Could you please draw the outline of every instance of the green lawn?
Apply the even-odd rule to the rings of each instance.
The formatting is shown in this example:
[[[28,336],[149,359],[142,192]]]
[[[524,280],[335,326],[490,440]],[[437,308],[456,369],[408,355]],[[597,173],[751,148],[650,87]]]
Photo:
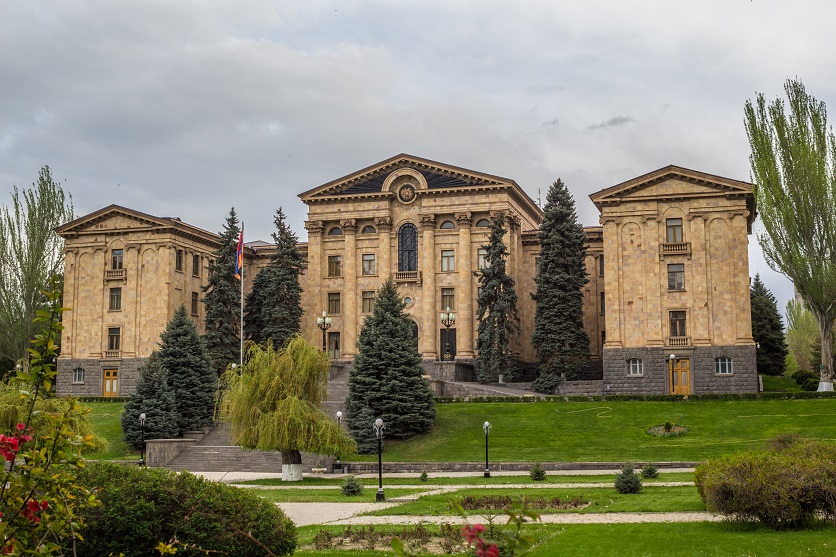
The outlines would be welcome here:
[[[82,404],[91,408],[91,419],[96,435],[106,438],[108,445],[108,449],[85,454],[85,458],[93,460],[112,460],[139,459],[139,454],[122,441],[122,432],[120,418],[124,408],[124,403],[118,402],[90,402]]]
[[[409,485],[414,487],[448,485],[477,485],[484,486],[508,484],[529,484],[533,485],[579,483],[598,483],[613,484],[615,474],[581,475],[550,475],[543,481],[534,482],[528,475],[510,476],[493,476],[487,479],[481,476],[447,477],[430,478],[425,482],[420,482],[418,473],[413,477],[388,477],[384,473],[384,486],[391,485]],[[695,480],[692,472],[679,472],[673,473],[661,472],[658,478],[652,479],[643,479],[644,483],[649,484],[661,482],[691,482]],[[309,476],[302,481],[294,484],[304,486],[331,486],[338,487],[343,482],[342,478],[313,477]],[[240,485],[287,486],[289,484],[277,478],[236,482]],[[360,483],[370,486],[378,486],[378,478],[366,477],[368,478],[357,478]]]
[[[790,377],[782,375],[780,376],[775,376],[761,375],[763,386],[765,392],[797,392],[802,391],[801,386],[797,384],[795,380]]]
[[[490,460],[497,461],[700,461],[715,455],[763,446],[767,440],[781,433],[794,432],[812,438],[836,440],[836,401],[829,399],[804,399],[800,400],[759,400],[658,402],[636,401],[440,404],[435,424],[431,432],[403,441],[386,440],[383,461],[460,461],[481,462],[484,458],[484,437],[481,424],[488,419],[493,425],[490,436]],[[669,438],[652,437],[646,433],[647,427],[670,421],[688,426],[691,430],[684,436]],[[377,455],[363,455],[356,460],[375,460]]]

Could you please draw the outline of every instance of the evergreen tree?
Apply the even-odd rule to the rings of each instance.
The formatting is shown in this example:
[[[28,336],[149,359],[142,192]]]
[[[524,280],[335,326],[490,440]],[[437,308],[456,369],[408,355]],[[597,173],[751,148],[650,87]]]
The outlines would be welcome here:
[[[411,323],[404,311],[404,304],[392,280],[387,280],[377,293],[373,313],[366,318],[361,329],[357,344],[358,352],[349,375],[349,393],[346,402],[348,426],[361,451],[376,447],[372,424],[375,418],[382,418],[386,425],[385,435],[389,438],[405,438],[414,434],[429,431],[435,418],[433,394],[423,375],[421,357],[413,340]]]
[[[263,343],[270,339],[276,348],[282,347],[292,335],[298,333],[302,314],[301,301],[302,289],[299,282],[299,277],[304,265],[304,258],[298,247],[298,238],[286,223],[283,211],[279,208],[274,219],[276,231],[272,236],[276,245],[276,252],[272,255],[268,264],[258,272],[254,280],[252,291],[246,296],[244,329],[246,337],[258,343]]]
[[[573,196],[559,178],[549,190],[538,234],[541,250],[536,279],[537,288],[536,297],[535,327],[532,337],[532,344],[538,352],[540,364],[537,378],[533,385],[535,390],[542,393],[553,393],[564,373],[567,379],[576,379],[587,369],[589,356],[589,339],[583,324],[583,288],[588,282],[585,264],[586,250],[586,240],[582,225],[578,221]]]
[[[510,379],[514,374],[514,356],[511,351],[511,341],[519,338],[519,319],[516,312],[517,298],[512,277],[506,271],[507,248],[502,239],[507,232],[504,214],[492,219],[488,246],[483,246],[486,250],[485,267],[473,273],[479,278],[480,290],[477,313],[478,324],[476,372],[479,382],[484,383],[496,381],[501,374]]]
[[[750,290],[752,334],[755,342],[759,344],[757,351],[757,367],[759,373],[776,376],[784,373],[788,351],[781,317],[777,309],[777,299],[765,286],[757,273]]]
[[[205,305],[205,331],[204,338],[215,373],[219,377],[230,364],[240,362],[240,281],[235,276],[235,268],[237,245],[240,232],[239,223],[233,206],[230,212],[223,230],[220,234],[218,249],[214,252],[214,263],[210,263],[208,282],[203,288],[205,296],[202,300]]]
[[[175,438],[179,435],[178,419],[174,394],[170,387],[165,373],[160,364],[159,353],[155,351],[151,355],[147,364],[140,369],[140,374],[136,387],[135,393],[125,405],[124,411],[121,417],[121,425],[125,442],[136,449],[141,449],[142,443],[142,434],[139,419],[140,414],[145,413],[146,417],[144,432],[144,439],[168,439]]]
[[[181,305],[178,309],[162,334],[159,352],[159,364],[168,379],[170,387],[174,393],[178,417],[178,427],[180,431],[195,430],[212,422],[214,411],[214,396],[218,382],[218,378],[214,371],[204,343],[197,333],[196,327],[187,314],[185,306]]]

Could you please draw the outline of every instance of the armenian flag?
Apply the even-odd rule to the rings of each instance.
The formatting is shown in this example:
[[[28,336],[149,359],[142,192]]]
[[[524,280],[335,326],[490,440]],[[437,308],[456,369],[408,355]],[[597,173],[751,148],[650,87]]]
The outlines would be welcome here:
[[[243,225],[239,234],[239,238],[237,246],[236,260],[235,265],[235,278],[241,279],[241,273],[243,266]]]

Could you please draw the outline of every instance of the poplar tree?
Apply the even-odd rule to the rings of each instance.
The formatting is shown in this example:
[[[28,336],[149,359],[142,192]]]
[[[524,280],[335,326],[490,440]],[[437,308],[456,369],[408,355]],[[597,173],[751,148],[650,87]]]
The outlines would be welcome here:
[[[754,339],[759,346],[757,350],[757,368],[759,373],[776,376],[784,373],[786,366],[786,358],[788,351],[781,317],[777,308],[777,300],[770,290],[766,288],[757,273],[752,283],[750,291],[752,334]]]
[[[159,366],[167,378],[174,395],[178,420],[178,427],[181,432],[199,429],[203,425],[212,424],[214,412],[214,397],[218,384],[218,377],[213,369],[208,353],[193,321],[189,318],[185,306],[181,305],[178,309],[162,334],[159,351]]]
[[[422,359],[413,340],[412,326],[408,317],[404,312],[405,304],[399,295],[395,284],[389,279],[378,290],[373,311],[364,321],[357,342],[358,351],[349,374],[348,388],[349,392],[346,402],[347,419],[349,430],[357,443],[359,452],[373,452],[377,447],[372,425],[376,418],[382,418],[386,426],[385,433],[387,438],[406,438],[418,433],[429,431],[436,415],[432,390],[423,376]]]
[[[818,323],[821,348],[821,358],[819,391],[833,391],[832,331],[836,313],[836,191],[836,137],[828,126],[826,105],[809,94],[799,80],[787,80],[784,87],[789,101],[787,113],[783,100],[779,98],[768,105],[763,94],[757,94],[755,103],[747,101],[745,107],[745,125],[751,148],[750,160],[755,200],[766,231],[757,237],[768,265],[789,278]]]
[[[208,282],[203,288],[205,296],[202,300],[205,305],[205,327],[204,339],[216,376],[220,376],[230,364],[240,362],[240,310],[241,282],[235,276],[235,268],[237,245],[240,233],[239,222],[233,206],[220,235],[218,249],[213,252],[214,263],[210,262]]]
[[[511,380],[514,375],[515,358],[511,350],[511,341],[519,338],[519,320],[516,309],[518,297],[515,291],[513,278],[507,273],[506,266],[508,250],[502,239],[507,232],[505,215],[492,218],[488,245],[482,247],[486,248],[485,267],[474,272],[479,279],[480,291],[477,301],[477,356],[476,367],[478,382],[485,383],[496,381],[500,373]]]
[[[276,348],[282,347],[291,336],[299,332],[302,311],[301,304],[302,289],[299,280],[304,264],[304,258],[298,246],[298,238],[286,223],[283,211],[279,208],[274,219],[276,230],[272,235],[277,250],[270,258],[270,262],[255,275],[252,291],[246,296],[244,325],[245,337],[259,343],[271,341]]]
[[[589,352],[589,339],[583,324],[583,287],[589,282],[585,264],[586,250],[586,237],[577,216],[574,199],[562,180],[558,179],[549,189],[538,236],[541,249],[536,278],[536,301],[535,326],[531,341],[539,356],[538,376],[533,385],[534,390],[543,393],[553,393],[564,375],[568,379],[576,379],[588,368]]]
[[[167,375],[160,365],[159,354],[156,350],[150,356],[146,365],[141,368],[135,392],[125,406],[121,418],[121,425],[125,442],[136,449],[142,449],[142,428],[139,421],[140,414],[144,413],[146,417],[144,428],[144,439],[167,439],[176,438],[179,433],[178,418],[174,393],[169,385]]]

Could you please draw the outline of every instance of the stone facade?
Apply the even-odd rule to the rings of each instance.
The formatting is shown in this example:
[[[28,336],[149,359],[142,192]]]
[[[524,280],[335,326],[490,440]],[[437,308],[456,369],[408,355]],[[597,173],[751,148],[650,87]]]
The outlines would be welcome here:
[[[586,227],[589,282],[584,289],[584,322],[591,344],[593,378],[604,379],[565,387],[566,393],[677,393],[757,390],[749,311],[747,238],[754,215],[751,184],[670,166],[601,191],[590,196],[601,212],[601,226]],[[303,334],[326,347],[334,362],[352,362],[358,333],[382,282],[392,277],[404,299],[427,368],[453,373],[455,366],[434,364],[446,350],[462,365],[475,359],[477,278],[481,247],[488,242],[490,217],[503,213],[508,219],[508,271],[516,282],[521,335],[514,349],[525,363],[537,360],[530,340],[534,325],[538,228],[543,212],[513,180],[406,155],[399,155],[299,194],[308,209],[306,255],[308,264],[302,275]],[[218,237],[173,218],[160,218],[112,205],[60,227],[57,232],[66,239],[65,334],[59,365],[58,392],[81,395],[124,395],[132,393],[138,369],[158,343],[160,334],[180,303],[190,308],[200,331],[203,324],[203,305],[199,301]],[[245,251],[245,291],[274,249],[270,243],[250,242]],[[449,334],[440,322],[439,313],[448,306],[458,317]],[[684,379],[673,388],[668,359],[673,352]],[[324,310],[332,320],[324,340],[315,320]],[[84,369],[84,382],[74,382],[76,369]],[[724,374],[713,373],[721,357]],[[118,371],[117,389],[109,375]],[[118,346],[113,346],[113,331],[118,333]]]

